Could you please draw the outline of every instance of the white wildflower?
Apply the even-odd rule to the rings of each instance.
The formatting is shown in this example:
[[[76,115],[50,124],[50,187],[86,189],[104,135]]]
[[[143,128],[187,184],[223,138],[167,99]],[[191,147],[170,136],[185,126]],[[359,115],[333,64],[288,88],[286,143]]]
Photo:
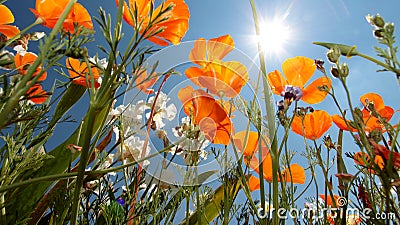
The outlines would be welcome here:
[[[94,57],[89,57],[88,61],[89,59],[89,63],[90,62],[100,67],[101,68],[105,69],[108,65],[107,59],[106,58],[100,59],[96,56]]]
[[[165,93],[161,92],[158,95],[157,101],[154,103],[156,95],[149,98],[148,103],[149,105],[153,105],[154,109],[153,121],[155,122],[156,129],[160,129],[164,127],[165,125],[162,119],[166,119],[170,121],[174,119],[176,115],[177,111],[177,110],[174,104],[171,104],[167,106],[168,101],[170,100]],[[150,115],[150,112],[146,114],[146,118],[149,119]]]
[[[17,45],[13,48],[14,52],[15,50],[17,54],[18,53],[22,56],[26,54],[27,51],[26,50],[22,45]]]

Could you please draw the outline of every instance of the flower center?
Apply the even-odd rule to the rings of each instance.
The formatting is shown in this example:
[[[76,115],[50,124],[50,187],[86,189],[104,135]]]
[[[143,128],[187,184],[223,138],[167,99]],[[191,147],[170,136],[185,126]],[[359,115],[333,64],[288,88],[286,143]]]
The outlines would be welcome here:
[[[299,87],[291,85],[285,85],[284,91],[281,92],[281,96],[284,97],[285,100],[289,100],[290,102],[295,101],[296,101],[300,100],[303,95],[302,91]]]

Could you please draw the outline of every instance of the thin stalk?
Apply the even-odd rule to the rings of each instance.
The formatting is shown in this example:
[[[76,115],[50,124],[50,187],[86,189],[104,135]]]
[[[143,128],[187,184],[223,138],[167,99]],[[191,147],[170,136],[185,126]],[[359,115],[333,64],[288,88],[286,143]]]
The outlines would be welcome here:
[[[266,76],[266,66],[264,54],[262,47],[260,42],[258,42],[258,54],[260,62],[260,67],[263,77],[263,88],[264,98],[266,105],[267,120],[269,128],[268,131],[269,135],[272,139],[271,148],[272,166],[272,170],[273,174],[277,174],[279,167],[279,162],[278,147],[276,133],[275,123],[274,102],[270,100],[272,95]],[[278,209],[279,207],[279,192],[278,181],[277,176],[273,176],[273,186],[272,190],[273,194],[273,208]],[[260,31],[258,19],[257,12],[254,0],[249,0],[252,10],[255,28],[256,34],[258,36],[260,35]],[[273,224],[278,224],[279,222],[278,214],[274,212],[273,217]]]
[[[71,221],[71,225],[75,225],[77,222],[78,212],[80,200],[80,194],[83,183],[84,174],[89,154],[90,150],[90,145],[92,134],[94,130],[94,125],[97,115],[97,110],[94,103],[92,103],[89,109],[88,114],[88,119],[86,122],[85,127],[82,138],[83,142],[81,155],[78,170],[78,175],[76,179],[75,189],[74,189],[72,209]]]

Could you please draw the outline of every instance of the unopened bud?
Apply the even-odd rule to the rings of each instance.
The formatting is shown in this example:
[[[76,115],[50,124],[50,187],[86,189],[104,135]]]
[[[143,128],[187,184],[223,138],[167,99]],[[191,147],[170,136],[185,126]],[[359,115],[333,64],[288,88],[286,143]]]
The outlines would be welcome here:
[[[394,32],[394,23],[387,23],[385,27],[384,26],[385,32],[386,33],[390,36],[392,36]]]
[[[385,21],[384,20],[379,14],[372,16],[368,14],[366,17],[366,18],[368,22],[369,23],[374,26],[381,28],[383,28],[385,24]]]
[[[341,75],[345,77],[347,77],[349,73],[349,69],[347,63],[343,63],[340,68],[341,70]]]
[[[336,45],[332,47],[327,53],[328,60],[333,63],[336,63],[338,60],[340,56],[341,52],[338,46]]]
[[[374,25],[380,28],[383,28],[385,24],[385,22],[383,18],[378,14],[374,16],[373,15],[373,19],[372,17]]]
[[[333,77],[337,78],[341,77],[340,76],[339,70],[335,67],[331,67],[331,70],[330,71]]]
[[[379,39],[383,38],[384,36],[385,30],[380,28],[376,29],[373,31],[374,36]]]

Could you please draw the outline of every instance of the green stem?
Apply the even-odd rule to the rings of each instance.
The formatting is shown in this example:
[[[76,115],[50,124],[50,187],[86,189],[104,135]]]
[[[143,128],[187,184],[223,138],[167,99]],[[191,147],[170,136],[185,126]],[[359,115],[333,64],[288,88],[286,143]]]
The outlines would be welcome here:
[[[263,88],[264,98],[266,105],[267,120],[269,128],[268,130],[270,139],[272,138],[271,148],[272,166],[272,170],[273,174],[278,174],[279,164],[279,160],[278,147],[276,133],[275,122],[274,103],[271,99],[272,93],[267,80],[266,75],[267,75],[266,70],[266,66],[264,54],[260,41],[256,44],[258,44],[258,55],[260,62],[260,67],[263,77]],[[273,208],[278,209],[279,207],[279,192],[278,181],[277,176],[273,176],[273,186],[272,190],[273,194]],[[258,19],[257,12],[254,0],[249,0],[252,10],[255,28],[256,34],[258,36],[260,35],[260,31]],[[278,214],[275,212],[273,215],[273,224],[278,224],[279,222]]]
[[[389,71],[391,71],[397,74],[398,75],[400,74],[400,70],[392,67],[389,65],[370,56],[366,55],[362,53],[357,53],[357,55],[370,61],[376,63],[376,64],[381,66]]]
[[[91,148],[90,145],[92,134],[94,130],[94,125],[96,118],[98,112],[94,104],[92,103],[89,109],[88,114],[88,119],[84,125],[85,126],[82,139],[83,140],[81,156],[80,158],[77,177],[73,197],[72,212],[71,221],[71,225],[76,225],[78,217],[78,212],[80,200],[80,194],[83,183],[84,175],[87,162],[89,154]]]

